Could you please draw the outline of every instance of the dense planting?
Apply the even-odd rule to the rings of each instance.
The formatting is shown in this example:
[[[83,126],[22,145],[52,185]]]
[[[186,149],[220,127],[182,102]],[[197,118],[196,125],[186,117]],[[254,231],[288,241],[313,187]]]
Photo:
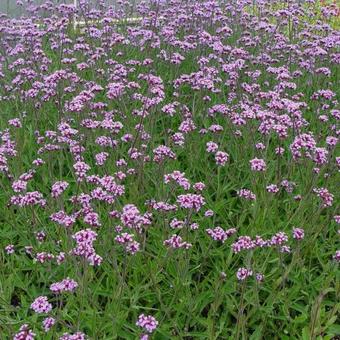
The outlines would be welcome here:
[[[1,189],[0,306],[0,339],[144,339],[336,339],[340,334],[339,309],[340,213],[339,209],[340,157],[338,145],[340,111],[338,102],[340,53],[339,8],[336,4],[314,1],[235,0],[231,1],[152,0],[147,2],[120,1],[111,8],[98,1],[95,8],[82,1],[77,6],[47,2],[39,7],[18,0],[24,16],[19,19],[0,18],[0,177]]]

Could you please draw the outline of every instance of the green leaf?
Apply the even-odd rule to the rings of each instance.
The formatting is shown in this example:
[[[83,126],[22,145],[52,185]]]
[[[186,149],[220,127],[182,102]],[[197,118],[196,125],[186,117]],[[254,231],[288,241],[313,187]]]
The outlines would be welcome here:
[[[311,336],[310,331],[308,327],[304,327],[306,328],[303,328],[302,333],[302,340],[310,340],[311,338]]]

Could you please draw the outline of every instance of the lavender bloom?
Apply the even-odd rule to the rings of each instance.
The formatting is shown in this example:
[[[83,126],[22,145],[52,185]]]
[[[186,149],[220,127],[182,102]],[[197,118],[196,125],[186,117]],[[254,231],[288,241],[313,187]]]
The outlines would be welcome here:
[[[48,302],[48,298],[45,296],[41,296],[37,298],[36,298],[32,304],[31,305],[31,309],[33,309],[36,313],[40,314],[41,313],[47,313],[51,311],[52,309],[52,305]]]
[[[252,270],[245,268],[239,268],[236,274],[237,278],[239,281],[243,281],[249,277],[253,275],[253,274]]]
[[[140,314],[136,323],[137,326],[142,328],[149,333],[152,333],[157,328],[158,324],[158,322],[153,316],[149,315],[141,314],[141,316]]]

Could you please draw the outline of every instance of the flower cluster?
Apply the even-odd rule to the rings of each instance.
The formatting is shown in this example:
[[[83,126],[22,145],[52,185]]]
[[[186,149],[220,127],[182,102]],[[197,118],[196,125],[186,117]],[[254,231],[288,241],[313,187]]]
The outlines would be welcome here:
[[[192,247],[192,244],[191,244],[187,242],[183,241],[181,236],[174,234],[169,238],[162,243],[167,247],[175,249],[181,248],[188,249]]]
[[[262,172],[266,171],[266,164],[264,160],[262,159],[255,158],[251,160],[250,159],[251,170],[254,171],[258,172]]]
[[[20,328],[18,333],[15,334],[13,338],[13,340],[34,340],[36,335],[33,331],[29,329],[29,325],[27,324],[23,324]]]
[[[60,196],[66,189],[69,185],[69,183],[65,181],[57,181],[59,182],[55,182],[52,186],[51,195],[53,198],[56,198]]]
[[[205,201],[202,195],[196,194],[184,194],[178,196],[177,201],[182,208],[188,209],[192,209],[198,212],[202,207],[205,203]]]
[[[158,322],[153,316],[149,315],[141,314],[141,316],[140,314],[136,323],[137,326],[142,328],[145,331],[149,333],[152,333],[157,328],[158,324]]]
[[[54,283],[50,285],[50,290],[54,293],[70,292],[74,292],[77,287],[78,287],[78,283],[74,280],[69,278],[66,278],[62,280],[62,281]]]
[[[239,268],[237,271],[236,275],[238,280],[240,281],[244,281],[245,280],[249,277],[253,275],[253,271],[249,269],[245,268]]]
[[[232,235],[237,232],[235,228],[232,228],[225,230],[220,227],[216,227],[213,229],[207,229],[206,231],[207,233],[213,240],[222,242],[223,243]]]
[[[35,310],[33,311],[39,314],[43,313],[47,313],[51,311],[52,309],[52,304],[48,302],[48,298],[45,296],[39,296],[39,297],[35,299],[33,303],[31,305],[31,309]]]
[[[139,242],[135,241],[134,238],[134,234],[122,233],[115,237],[115,241],[119,244],[123,246],[127,253],[129,253],[133,255],[137,252],[139,251],[140,246]]]
[[[168,184],[171,181],[173,181],[186,190],[189,190],[191,185],[190,184],[189,180],[186,178],[185,177],[185,173],[181,173],[180,171],[175,171],[171,173],[164,175],[164,183]]]
[[[100,265],[102,261],[102,257],[97,254],[96,253],[93,244],[97,237],[97,233],[89,229],[85,229],[87,230],[82,230],[72,235],[72,238],[77,242],[76,247],[72,249],[71,254],[83,257],[88,261],[90,265],[95,266],[96,266]]]

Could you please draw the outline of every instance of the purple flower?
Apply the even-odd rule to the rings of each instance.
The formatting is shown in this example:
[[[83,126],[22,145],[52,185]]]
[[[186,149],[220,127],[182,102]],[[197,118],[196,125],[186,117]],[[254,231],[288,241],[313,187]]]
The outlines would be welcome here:
[[[41,296],[37,298],[36,298],[30,307],[37,313],[39,314],[42,313],[47,313],[51,311],[52,309],[52,303],[51,305],[48,301],[48,298],[45,296]]]
[[[294,227],[292,231],[293,237],[294,239],[298,240],[302,240],[304,237],[304,230],[301,228],[296,228]]]
[[[189,190],[191,185],[190,184],[189,180],[186,178],[185,177],[185,173],[181,173],[180,171],[172,171],[174,172],[164,175],[164,183],[168,184],[171,181],[173,181],[186,190]]]
[[[241,189],[237,191],[238,196],[242,198],[244,198],[248,200],[256,200],[256,195],[251,191],[247,189]]]
[[[43,328],[45,332],[48,332],[56,322],[56,320],[52,317],[48,317],[44,319],[42,323]]]
[[[279,187],[277,185],[273,184],[269,185],[266,187],[266,189],[267,191],[271,193],[277,193],[279,191]]]
[[[154,158],[153,158],[156,163],[161,163],[166,159],[176,159],[176,155],[175,154],[169,147],[162,145],[159,146],[153,150],[154,156]]]
[[[243,281],[249,277],[253,275],[253,274],[252,270],[245,268],[239,268],[237,271],[236,275],[238,280],[241,281]]]
[[[317,196],[321,198],[323,202],[322,206],[325,207],[329,207],[333,205],[334,195],[329,192],[327,188],[315,188],[314,187],[313,192],[317,194]]]
[[[218,145],[215,143],[211,141],[206,144],[206,148],[207,152],[212,153],[216,153],[218,149]]]
[[[136,323],[137,326],[143,328],[143,330],[149,333],[152,333],[156,329],[158,325],[158,321],[152,316],[151,315],[147,315],[141,314],[141,316],[140,314]]]
[[[263,282],[264,278],[264,275],[261,273],[256,273],[256,280],[259,282]]]
[[[286,233],[284,232],[279,232],[272,236],[271,240],[271,244],[275,246],[282,245],[288,241],[288,237]]]
[[[59,339],[60,340],[86,340],[86,335],[84,333],[80,332],[76,332],[75,334],[64,333]]]
[[[213,240],[222,242],[223,243],[232,235],[237,232],[235,228],[230,228],[232,229],[225,230],[220,227],[216,227],[213,229],[206,229],[207,233]]]
[[[69,183],[65,181],[57,181],[59,182],[55,182],[52,186],[51,195],[53,198],[56,198],[60,196],[66,189],[69,185]]]
[[[62,281],[51,284],[50,289],[53,293],[72,292],[74,292],[77,287],[78,287],[78,283],[72,279],[68,278],[62,280]]]
[[[177,201],[180,205],[183,208],[188,209],[192,209],[197,211],[198,212],[205,203],[204,197],[198,194],[185,194],[183,195],[179,195],[177,199]]]
[[[225,152],[221,151],[217,151],[215,154],[215,160],[217,165],[223,166],[227,163],[229,159],[229,155]]]
[[[36,335],[31,329],[30,331],[28,324],[23,324],[20,328],[18,333],[14,335],[13,340],[34,340],[34,339]]]
[[[183,241],[181,236],[174,234],[169,238],[162,243],[167,247],[175,249],[184,248],[184,249],[188,249],[192,247],[192,244]]]
[[[256,247],[256,243],[248,236],[240,236],[236,242],[232,244],[232,249],[234,253],[238,253],[242,250],[250,250],[255,248]]]
[[[250,159],[251,170],[254,171],[258,172],[262,172],[266,171],[266,164],[264,160],[262,159],[255,158],[251,160]]]
[[[336,262],[340,262],[340,250],[337,250],[333,256],[333,258]]]
[[[78,181],[82,181],[85,177],[87,172],[91,169],[90,166],[85,163],[81,161],[79,161],[73,165],[73,167],[78,178]]]
[[[9,255],[14,253],[15,251],[14,245],[10,244],[6,246],[5,249],[6,253]]]

